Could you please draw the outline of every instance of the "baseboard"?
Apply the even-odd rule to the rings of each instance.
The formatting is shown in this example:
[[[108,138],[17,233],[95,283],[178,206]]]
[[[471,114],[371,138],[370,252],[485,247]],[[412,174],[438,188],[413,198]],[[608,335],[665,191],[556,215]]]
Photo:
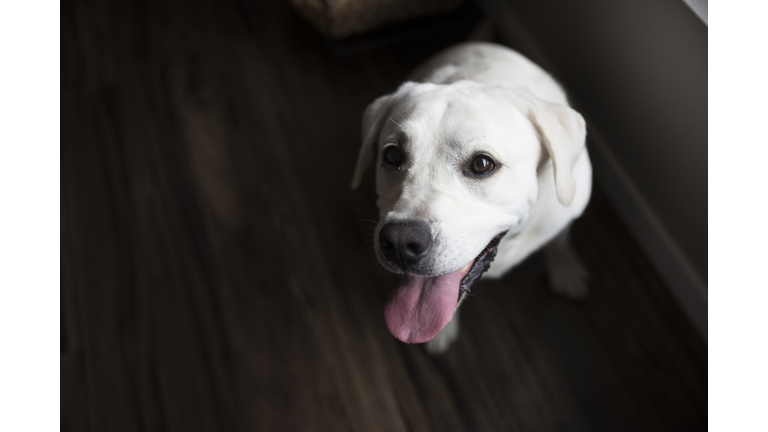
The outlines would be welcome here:
[[[656,216],[618,160],[610,149],[600,137],[599,132],[590,129],[589,144],[590,157],[593,165],[594,179],[603,192],[607,195],[617,212],[660,276],[705,342],[708,338],[708,289]]]

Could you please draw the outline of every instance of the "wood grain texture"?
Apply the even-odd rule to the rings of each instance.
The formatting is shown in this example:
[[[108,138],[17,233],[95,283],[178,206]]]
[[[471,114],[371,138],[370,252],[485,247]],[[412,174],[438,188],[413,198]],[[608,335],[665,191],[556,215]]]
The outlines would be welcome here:
[[[548,292],[542,257],[535,255],[501,281],[478,283],[463,308],[461,338],[445,357],[428,357],[421,347],[402,344],[389,335],[383,320],[382,305],[397,279],[378,267],[372,252],[371,236],[376,214],[372,172],[368,172],[359,191],[348,190],[359,143],[361,113],[369,101],[396,88],[410,70],[432,53],[467,37],[462,29],[340,59],[328,55],[323,40],[282,1],[103,2],[84,0],[62,4],[62,210],[62,332],[61,355],[62,429],[69,431],[584,431],[706,430],[707,347],[702,343],[598,189],[584,217],[573,226],[574,243],[591,273],[591,297],[584,303],[569,303]]]

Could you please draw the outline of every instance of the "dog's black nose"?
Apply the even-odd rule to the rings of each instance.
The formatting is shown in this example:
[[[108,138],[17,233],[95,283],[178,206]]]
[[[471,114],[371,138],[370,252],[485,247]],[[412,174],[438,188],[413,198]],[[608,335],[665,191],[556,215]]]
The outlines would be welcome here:
[[[388,223],[384,225],[380,231],[379,238],[380,247],[385,257],[394,263],[407,267],[416,265],[428,252],[432,244],[432,235],[430,226],[426,222],[409,220]]]

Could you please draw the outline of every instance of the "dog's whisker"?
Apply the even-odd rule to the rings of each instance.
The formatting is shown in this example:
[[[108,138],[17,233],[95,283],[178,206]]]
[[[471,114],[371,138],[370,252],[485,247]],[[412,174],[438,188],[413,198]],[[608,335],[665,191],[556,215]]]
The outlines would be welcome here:
[[[368,219],[362,219],[356,221],[350,222],[350,225],[363,222],[369,222],[375,224],[376,224],[379,222]]]
[[[403,126],[396,122],[390,117],[389,118],[390,122],[391,121],[402,128]]]

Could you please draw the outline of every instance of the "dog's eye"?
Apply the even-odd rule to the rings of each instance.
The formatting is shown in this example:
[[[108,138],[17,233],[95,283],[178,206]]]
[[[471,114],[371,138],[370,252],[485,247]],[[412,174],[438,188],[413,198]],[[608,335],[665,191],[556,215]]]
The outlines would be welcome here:
[[[492,171],[495,167],[495,163],[489,157],[485,156],[478,156],[472,161],[471,168],[472,172],[476,174],[486,174]]]
[[[403,162],[403,156],[401,152],[397,147],[392,146],[385,149],[383,157],[385,162],[386,163],[393,166],[400,166]]]

